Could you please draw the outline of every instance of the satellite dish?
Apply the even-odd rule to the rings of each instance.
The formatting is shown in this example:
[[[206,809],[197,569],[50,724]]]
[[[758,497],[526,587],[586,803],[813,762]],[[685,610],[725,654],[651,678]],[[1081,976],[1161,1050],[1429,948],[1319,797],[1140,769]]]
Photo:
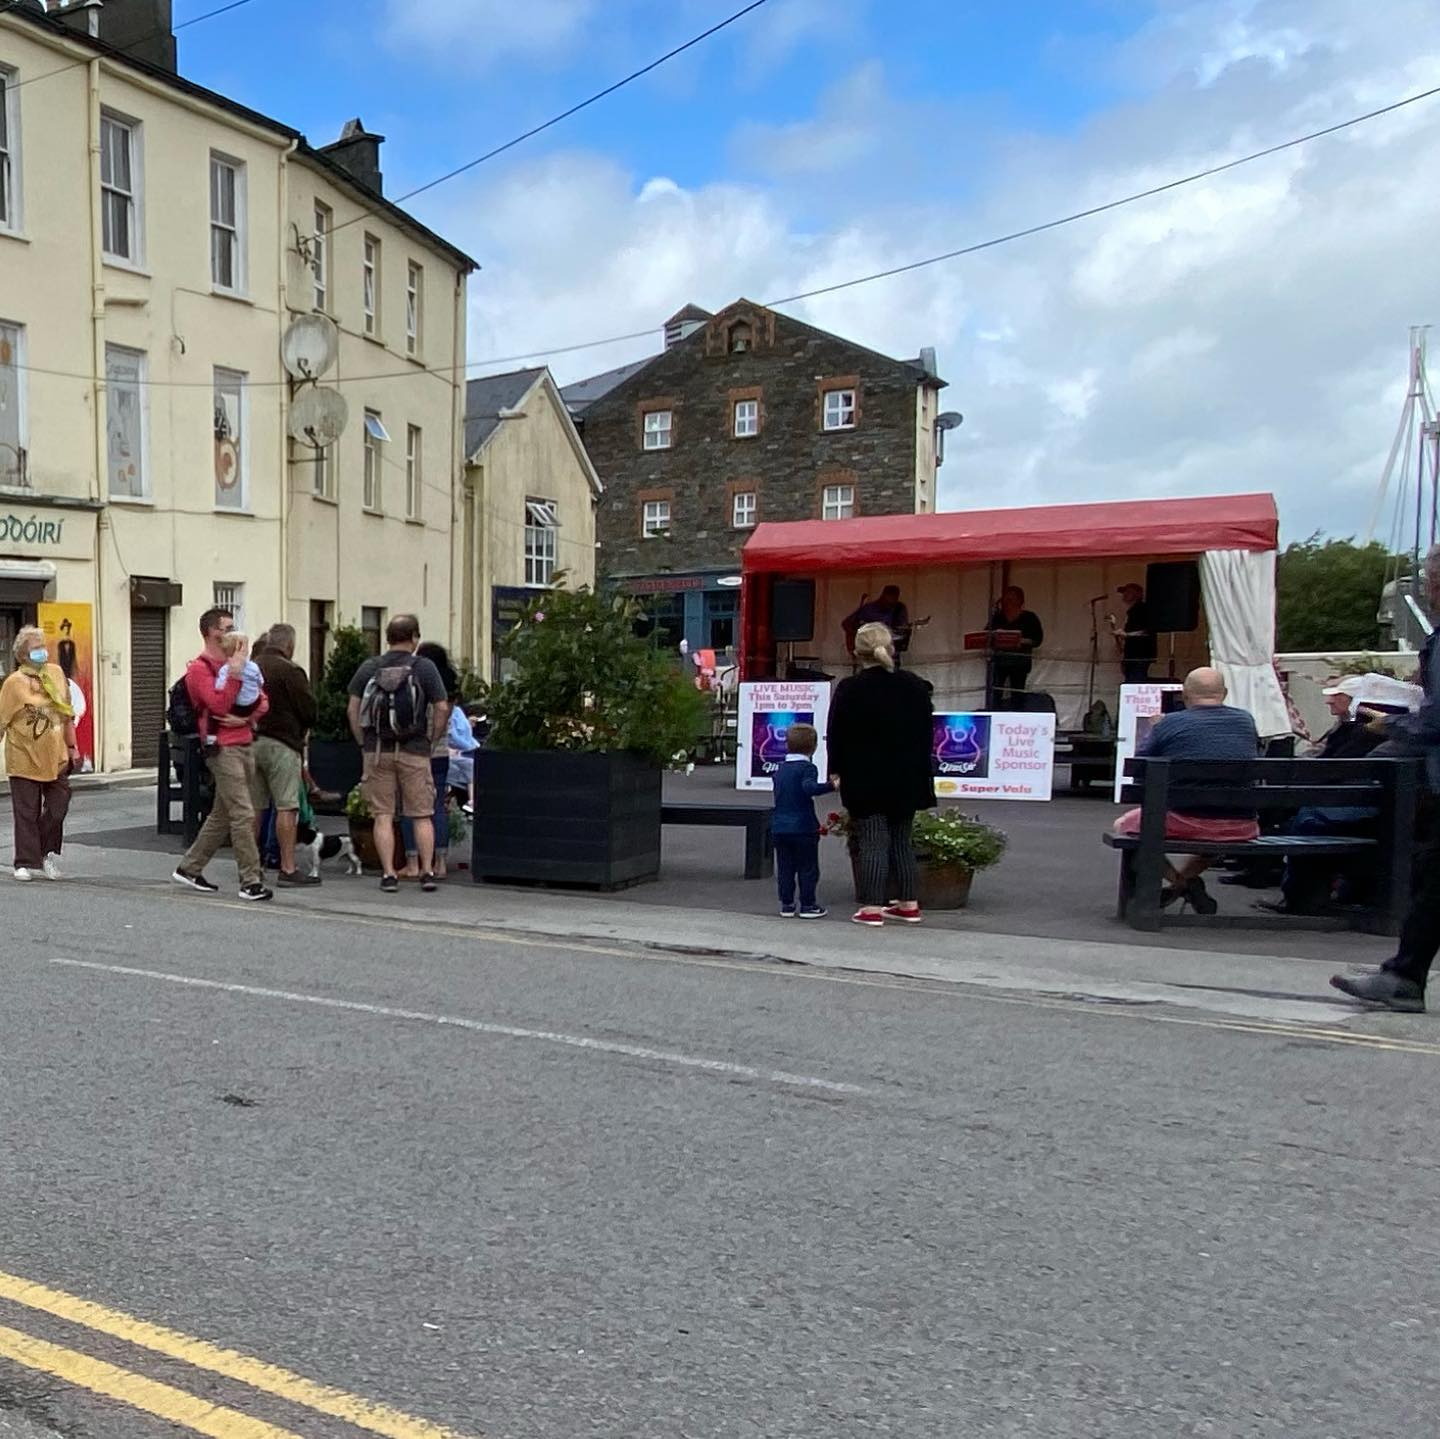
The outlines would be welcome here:
[[[298,442],[317,448],[327,447],[336,443],[344,431],[348,420],[348,403],[338,391],[316,387],[308,387],[295,396],[289,411],[288,433]]]
[[[339,333],[336,324],[328,317],[321,314],[302,315],[292,323],[282,340],[282,361],[288,373],[297,380],[316,380],[334,364],[338,356]]]

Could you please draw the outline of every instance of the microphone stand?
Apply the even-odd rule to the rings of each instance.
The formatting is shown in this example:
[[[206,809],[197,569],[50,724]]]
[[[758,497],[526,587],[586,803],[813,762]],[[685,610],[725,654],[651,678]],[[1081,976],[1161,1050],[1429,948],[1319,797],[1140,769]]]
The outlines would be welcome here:
[[[1087,716],[1094,703],[1096,674],[1098,666],[1100,648],[1097,605],[1105,600],[1106,595],[1090,599],[1091,625],[1090,654],[1088,671],[1086,709]]]

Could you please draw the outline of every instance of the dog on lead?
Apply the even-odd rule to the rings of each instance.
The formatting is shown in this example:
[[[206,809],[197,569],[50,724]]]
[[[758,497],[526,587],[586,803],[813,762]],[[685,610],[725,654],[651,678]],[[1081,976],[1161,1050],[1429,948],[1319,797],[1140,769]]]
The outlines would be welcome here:
[[[344,865],[346,874],[357,876],[362,873],[362,866],[348,834],[333,835],[324,833],[309,825],[301,824],[297,827],[296,868],[300,873],[318,877],[322,864],[338,860]]]

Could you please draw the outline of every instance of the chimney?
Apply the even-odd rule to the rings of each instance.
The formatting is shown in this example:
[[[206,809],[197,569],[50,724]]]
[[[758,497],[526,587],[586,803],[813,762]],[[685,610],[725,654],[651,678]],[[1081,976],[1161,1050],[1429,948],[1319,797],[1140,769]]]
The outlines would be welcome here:
[[[327,146],[320,147],[318,151],[348,173],[358,184],[378,197],[383,197],[383,178],[380,166],[379,150],[385,136],[366,131],[359,117],[346,122],[340,139]]]
[[[672,348],[706,325],[713,316],[709,312],[694,304],[689,304],[666,321],[664,327],[664,341],[666,349]]]
[[[177,71],[176,42],[172,27],[172,0],[50,0],[49,12],[69,28],[99,40],[128,57],[172,73]]]

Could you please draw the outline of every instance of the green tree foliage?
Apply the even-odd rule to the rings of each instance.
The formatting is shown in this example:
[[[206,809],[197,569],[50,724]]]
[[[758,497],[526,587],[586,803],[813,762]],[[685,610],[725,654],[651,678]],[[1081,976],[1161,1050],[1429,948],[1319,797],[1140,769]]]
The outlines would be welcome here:
[[[1292,543],[1279,555],[1277,567],[1277,650],[1283,652],[1363,651],[1381,648],[1382,636],[1376,615],[1384,585],[1394,568],[1386,547],[1375,541],[1361,546],[1352,539],[1322,539],[1317,532],[1306,540]]]
[[[705,723],[705,700],[668,657],[634,631],[643,609],[635,600],[622,596],[600,596],[585,589],[556,589],[539,596],[502,643],[502,654],[515,665],[513,677],[491,689],[488,705],[491,744],[500,749],[629,750],[668,764],[692,748]]]
[[[314,687],[317,705],[317,719],[313,732],[315,739],[335,741],[351,738],[347,717],[348,686],[358,668],[371,654],[363,631],[353,626],[340,626],[332,633],[332,647],[323,675]]]

